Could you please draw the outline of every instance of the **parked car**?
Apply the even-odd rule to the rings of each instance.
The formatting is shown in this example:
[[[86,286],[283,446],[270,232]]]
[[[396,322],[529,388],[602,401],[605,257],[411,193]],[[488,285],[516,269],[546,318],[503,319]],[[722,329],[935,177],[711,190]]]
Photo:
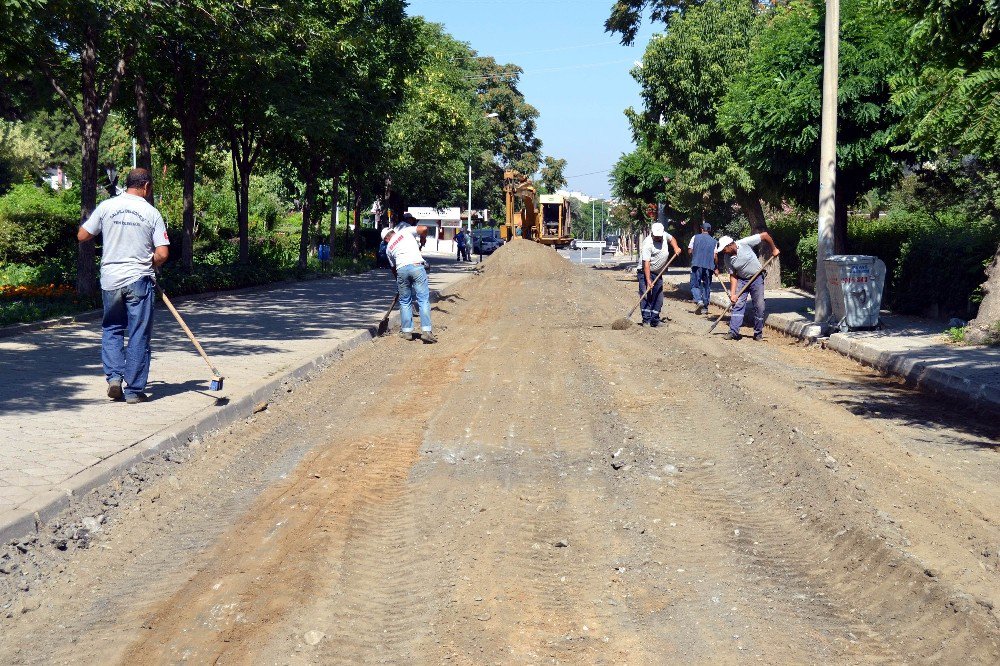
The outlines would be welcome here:
[[[609,235],[611,236],[606,236],[604,249],[602,247],[602,254],[616,254],[619,250],[619,236]]]
[[[490,255],[505,243],[500,237],[499,229],[485,228],[487,229],[476,229],[472,231],[472,254]]]

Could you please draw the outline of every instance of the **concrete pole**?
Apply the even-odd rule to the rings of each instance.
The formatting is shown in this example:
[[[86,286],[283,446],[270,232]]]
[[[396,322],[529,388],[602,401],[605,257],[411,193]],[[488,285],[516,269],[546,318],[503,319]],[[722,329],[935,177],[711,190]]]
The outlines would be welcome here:
[[[592,200],[592,240],[596,240],[596,200]]]
[[[839,0],[826,0],[824,64],[821,141],[820,185],[818,219],[818,247],[817,251],[815,313],[814,322],[822,326],[827,323],[832,314],[831,302],[825,267],[825,259],[833,254],[836,208],[835,199],[837,167],[836,163],[837,135],[837,108],[839,61]]]
[[[472,228],[472,166],[470,161],[468,165],[468,199],[467,218],[469,231],[471,234]]]

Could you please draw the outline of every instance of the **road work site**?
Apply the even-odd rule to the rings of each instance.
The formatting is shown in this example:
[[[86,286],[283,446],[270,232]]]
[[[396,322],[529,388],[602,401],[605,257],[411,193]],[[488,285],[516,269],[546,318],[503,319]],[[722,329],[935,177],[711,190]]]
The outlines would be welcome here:
[[[222,664],[507,663],[997,663],[1000,659],[1000,466],[997,419],[898,384],[837,355],[769,333],[765,341],[723,342],[686,301],[666,300],[667,326],[611,329],[636,298],[634,271],[576,266],[540,244],[514,240],[444,292],[433,313],[440,344],[424,345],[388,335],[356,348],[306,380],[289,383],[240,422],[141,464],[89,494],[35,536],[6,549],[0,564],[19,573],[0,578],[0,663],[217,663]],[[86,524],[86,540],[59,536]]]

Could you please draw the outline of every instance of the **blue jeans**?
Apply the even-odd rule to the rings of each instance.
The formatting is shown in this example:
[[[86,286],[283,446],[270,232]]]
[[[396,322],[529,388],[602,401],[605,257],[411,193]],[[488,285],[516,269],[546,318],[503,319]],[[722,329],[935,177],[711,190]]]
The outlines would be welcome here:
[[[744,320],[748,295],[752,300],[755,312],[754,323],[754,333],[760,335],[763,331],[765,312],[764,278],[762,274],[750,285],[749,289],[740,296],[732,310],[730,322],[730,331],[734,334],[738,334]],[[737,278],[737,292],[741,291],[749,280]]]
[[[397,284],[400,300],[401,332],[412,332],[414,327],[412,305],[414,297],[418,305],[421,327],[422,331],[428,332],[432,330],[430,311],[430,296],[428,279],[426,271],[423,265],[407,265],[397,269]]]
[[[152,278],[145,276],[117,290],[102,291],[104,313],[102,325],[102,361],[107,381],[123,380],[126,385],[124,392],[126,396],[139,394],[145,390],[149,371],[151,350],[150,345],[153,315],[154,291]],[[128,338],[128,345],[124,344],[126,334]]]
[[[691,290],[693,300],[699,304],[706,307],[709,305],[713,272],[713,269],[698,267],[691,267]]]
[[[662,278],[655,281],[653,288],[649,293],[641,302],[641,307],[643,322],[648,324],[652,327],[658,326],[660,322],[660,314],[664,300],[663,291],[663,284]],[[638,279],[640,296],[645,293],[648,287],[645,275],[643,271],[638,271]]]

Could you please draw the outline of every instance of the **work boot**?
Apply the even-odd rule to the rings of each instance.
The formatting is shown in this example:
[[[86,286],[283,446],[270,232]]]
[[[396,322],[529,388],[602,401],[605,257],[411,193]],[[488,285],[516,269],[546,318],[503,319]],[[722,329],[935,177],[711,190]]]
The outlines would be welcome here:
[[[695,312],[696,315],[700,315],[704,314],[704,308],[703,306],[699,304],[696,309]]]
[[[148,395],[144,393],[138,393],[134,394],[129,394],[125,396],[126,403],[131,405],[136,404],[148,402],[150,399]]]
[[[437,342],[437,338],[432,331],[423,331],[420,336],[420,338],[424,344],[433,344]]]
[[[756,341],[762,341],[763,339],[763,333],[761,332],[755,332],[753,336],[753,340]]]
[[[107,394],[110,399],[117,401],[123,399],[122,378],[114,378],[108,381],[108,387]]]
[[[726,340],[739,341],[742,337],[740,334],[730,331],[725,334],[723,339]]]
[[[400,331],[398,336],[407,341],[412,341],[414,338],[414,331]]]

